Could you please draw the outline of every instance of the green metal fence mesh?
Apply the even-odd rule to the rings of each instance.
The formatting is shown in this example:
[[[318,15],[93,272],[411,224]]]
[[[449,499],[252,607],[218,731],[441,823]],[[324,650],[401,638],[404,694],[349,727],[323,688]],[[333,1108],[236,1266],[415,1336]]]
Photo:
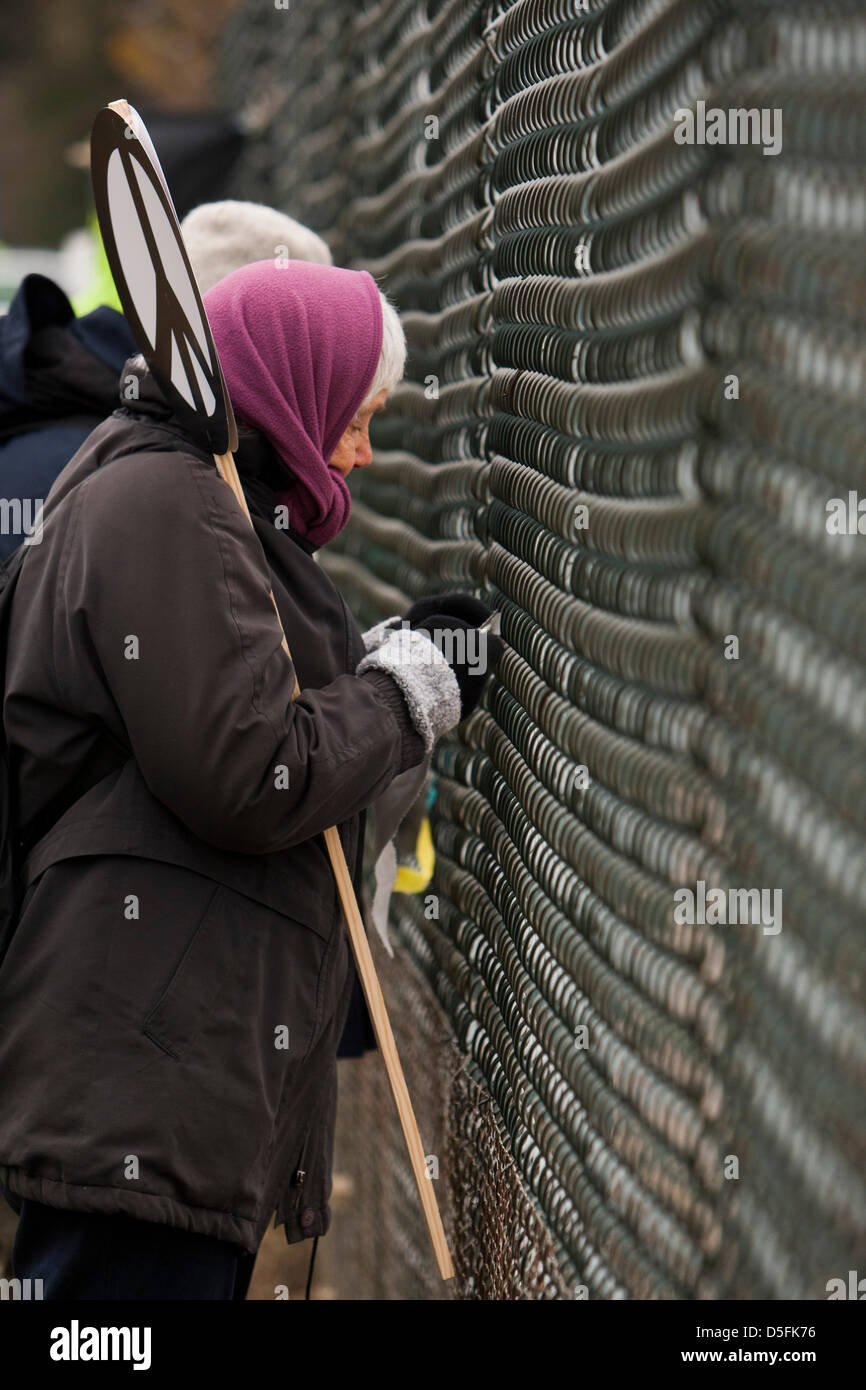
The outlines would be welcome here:
[[[866,493],[866,179],[866,18],[859,0],[517,0],[513,4],[439,0],[332,1],[281,10],[251,3],[240,11],[225,48],[229,100],[283,89],[277,117],[248,152],[237,195],[277,204],[326,235],[338,263],[368,267],[399,306],[412,352],[407,376],[375,431],[376,462],[355,480],[352,522],[321,558],[365,625],[435,589],[470,588],[499,610],[508,650],[479,710],[436,750],[434,895],[392,899],[396,963],[378,953],[425,1145],[439,1160],[438,1186],[459,1278],[446,1289],[437,1282],[379,1057],[343,1064],[337,1167],[352,1175],[354,1198],[335,1235],[361,1298],[824,1298],[827,1280],[866,1266],[866,852],[866,547],[855,510]],[[700,907],[714,888],[748,920],[736,924]],[[687,110],[696,140],[679,143]]]

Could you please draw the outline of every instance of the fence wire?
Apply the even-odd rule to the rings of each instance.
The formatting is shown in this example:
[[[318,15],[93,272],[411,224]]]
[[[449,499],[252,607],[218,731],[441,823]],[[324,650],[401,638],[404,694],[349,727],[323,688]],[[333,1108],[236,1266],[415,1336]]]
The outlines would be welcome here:
[[[866,21],[860,0],[384,0],[366,5],[332,0],[284,10],[243,6],[226,44],[225,83],[232,104],[276,92],[280,110],[245,158],[237,194],[280,205],[327,237],[337,263],[369,268],[400,308],[411,352],[407,376],[375,430],[375,463],[353,482],[353,520],[322,558],[365,625],[432,591],[468,587],[500,611],[507,651],[478,711],[436,751],[433,893],[391,899],[397,966],[381,957],[407,1077],[435,1153],[458,1281],[438,1289],[379,1057],[344,1064],[337,1163],[354,1181],[351,1228],[338,1231],[354,1296],[401,1298],[826,1298],[826,1282],[866,1262],[866,852],[866,503],[866,416],[866,179]],[[756,110],[750,143],[678,142],[687,110],[700,122]],[[713,888],[751,921],[687,920],[685,889],[698,916]]]

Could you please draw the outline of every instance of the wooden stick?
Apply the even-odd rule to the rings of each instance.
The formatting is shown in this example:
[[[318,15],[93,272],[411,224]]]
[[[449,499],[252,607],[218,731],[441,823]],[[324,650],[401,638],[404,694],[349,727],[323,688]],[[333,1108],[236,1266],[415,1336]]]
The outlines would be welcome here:
[[[443,1279],[453,1278],[454,1271],[432,1182],[428,1172],[420,1135],[372,956],[366,931],[361,917],[337,828],[332,827],[323,832],[341,902],[347,921],[356,963],[379,1047],[384,1059],[440,1274]],[[235,494],[251,525],[251,519],[232,453],[214,456],[220,474]],[[291,654],[283,631],[282,646],[291,661]],[[272,590],[270,594],[282,631],[282,625]],[[293,700],[300,692],[296,671]]]

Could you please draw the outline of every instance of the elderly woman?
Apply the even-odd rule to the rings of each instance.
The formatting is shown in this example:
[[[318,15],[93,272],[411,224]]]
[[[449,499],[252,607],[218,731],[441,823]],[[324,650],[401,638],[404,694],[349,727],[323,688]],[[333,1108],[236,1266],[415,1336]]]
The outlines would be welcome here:
[[[46,1298],[243,1298],[255,1253],[274,1211],[290,1243],[327,1231],[336,1093],[335,1055],[355,976],[346,926],[320,832],[337,823],[350,872],[359,886],[363,811],[475,705],[487,672],[457,659],[460,643],[439,640],[478,624],[489,610],[465,595],[419,602],[404,632],[395,617],[363,636],[313,553],[338,534],[350,515],[349,472],[370,462],[369,424],[402,374],[406,348],[397,317],[368,274],[292,261],[249,265],[222,280],[205,299],[239,426],[238,464],[255,524],[253,531],[208,455],[186,437],[139,358],[124,375],[138,374],[138,396],[97,429],[62,472],[45,506],[42,542],[28,552],[12,607],[4,714],[28,855],[21,918],[0,970],[0,1181],[21,1205],[12,1272],[40,1280]],[[286,657],[269,592],[273,591],[292,656]],[[292,701],[295,665],[302,694]]]

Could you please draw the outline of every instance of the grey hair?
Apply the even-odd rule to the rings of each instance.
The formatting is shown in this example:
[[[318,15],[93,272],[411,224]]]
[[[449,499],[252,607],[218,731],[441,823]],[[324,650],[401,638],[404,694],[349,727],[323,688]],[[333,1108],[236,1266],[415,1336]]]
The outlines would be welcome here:
[[[404,333],[397,310],[380,289],[379,293],[382,309],[383,323],[382,346],[376,372],[362,404],[366,405],[379,392],[384,389],[389,391],[395,387],[403,377],[408,350]]]

